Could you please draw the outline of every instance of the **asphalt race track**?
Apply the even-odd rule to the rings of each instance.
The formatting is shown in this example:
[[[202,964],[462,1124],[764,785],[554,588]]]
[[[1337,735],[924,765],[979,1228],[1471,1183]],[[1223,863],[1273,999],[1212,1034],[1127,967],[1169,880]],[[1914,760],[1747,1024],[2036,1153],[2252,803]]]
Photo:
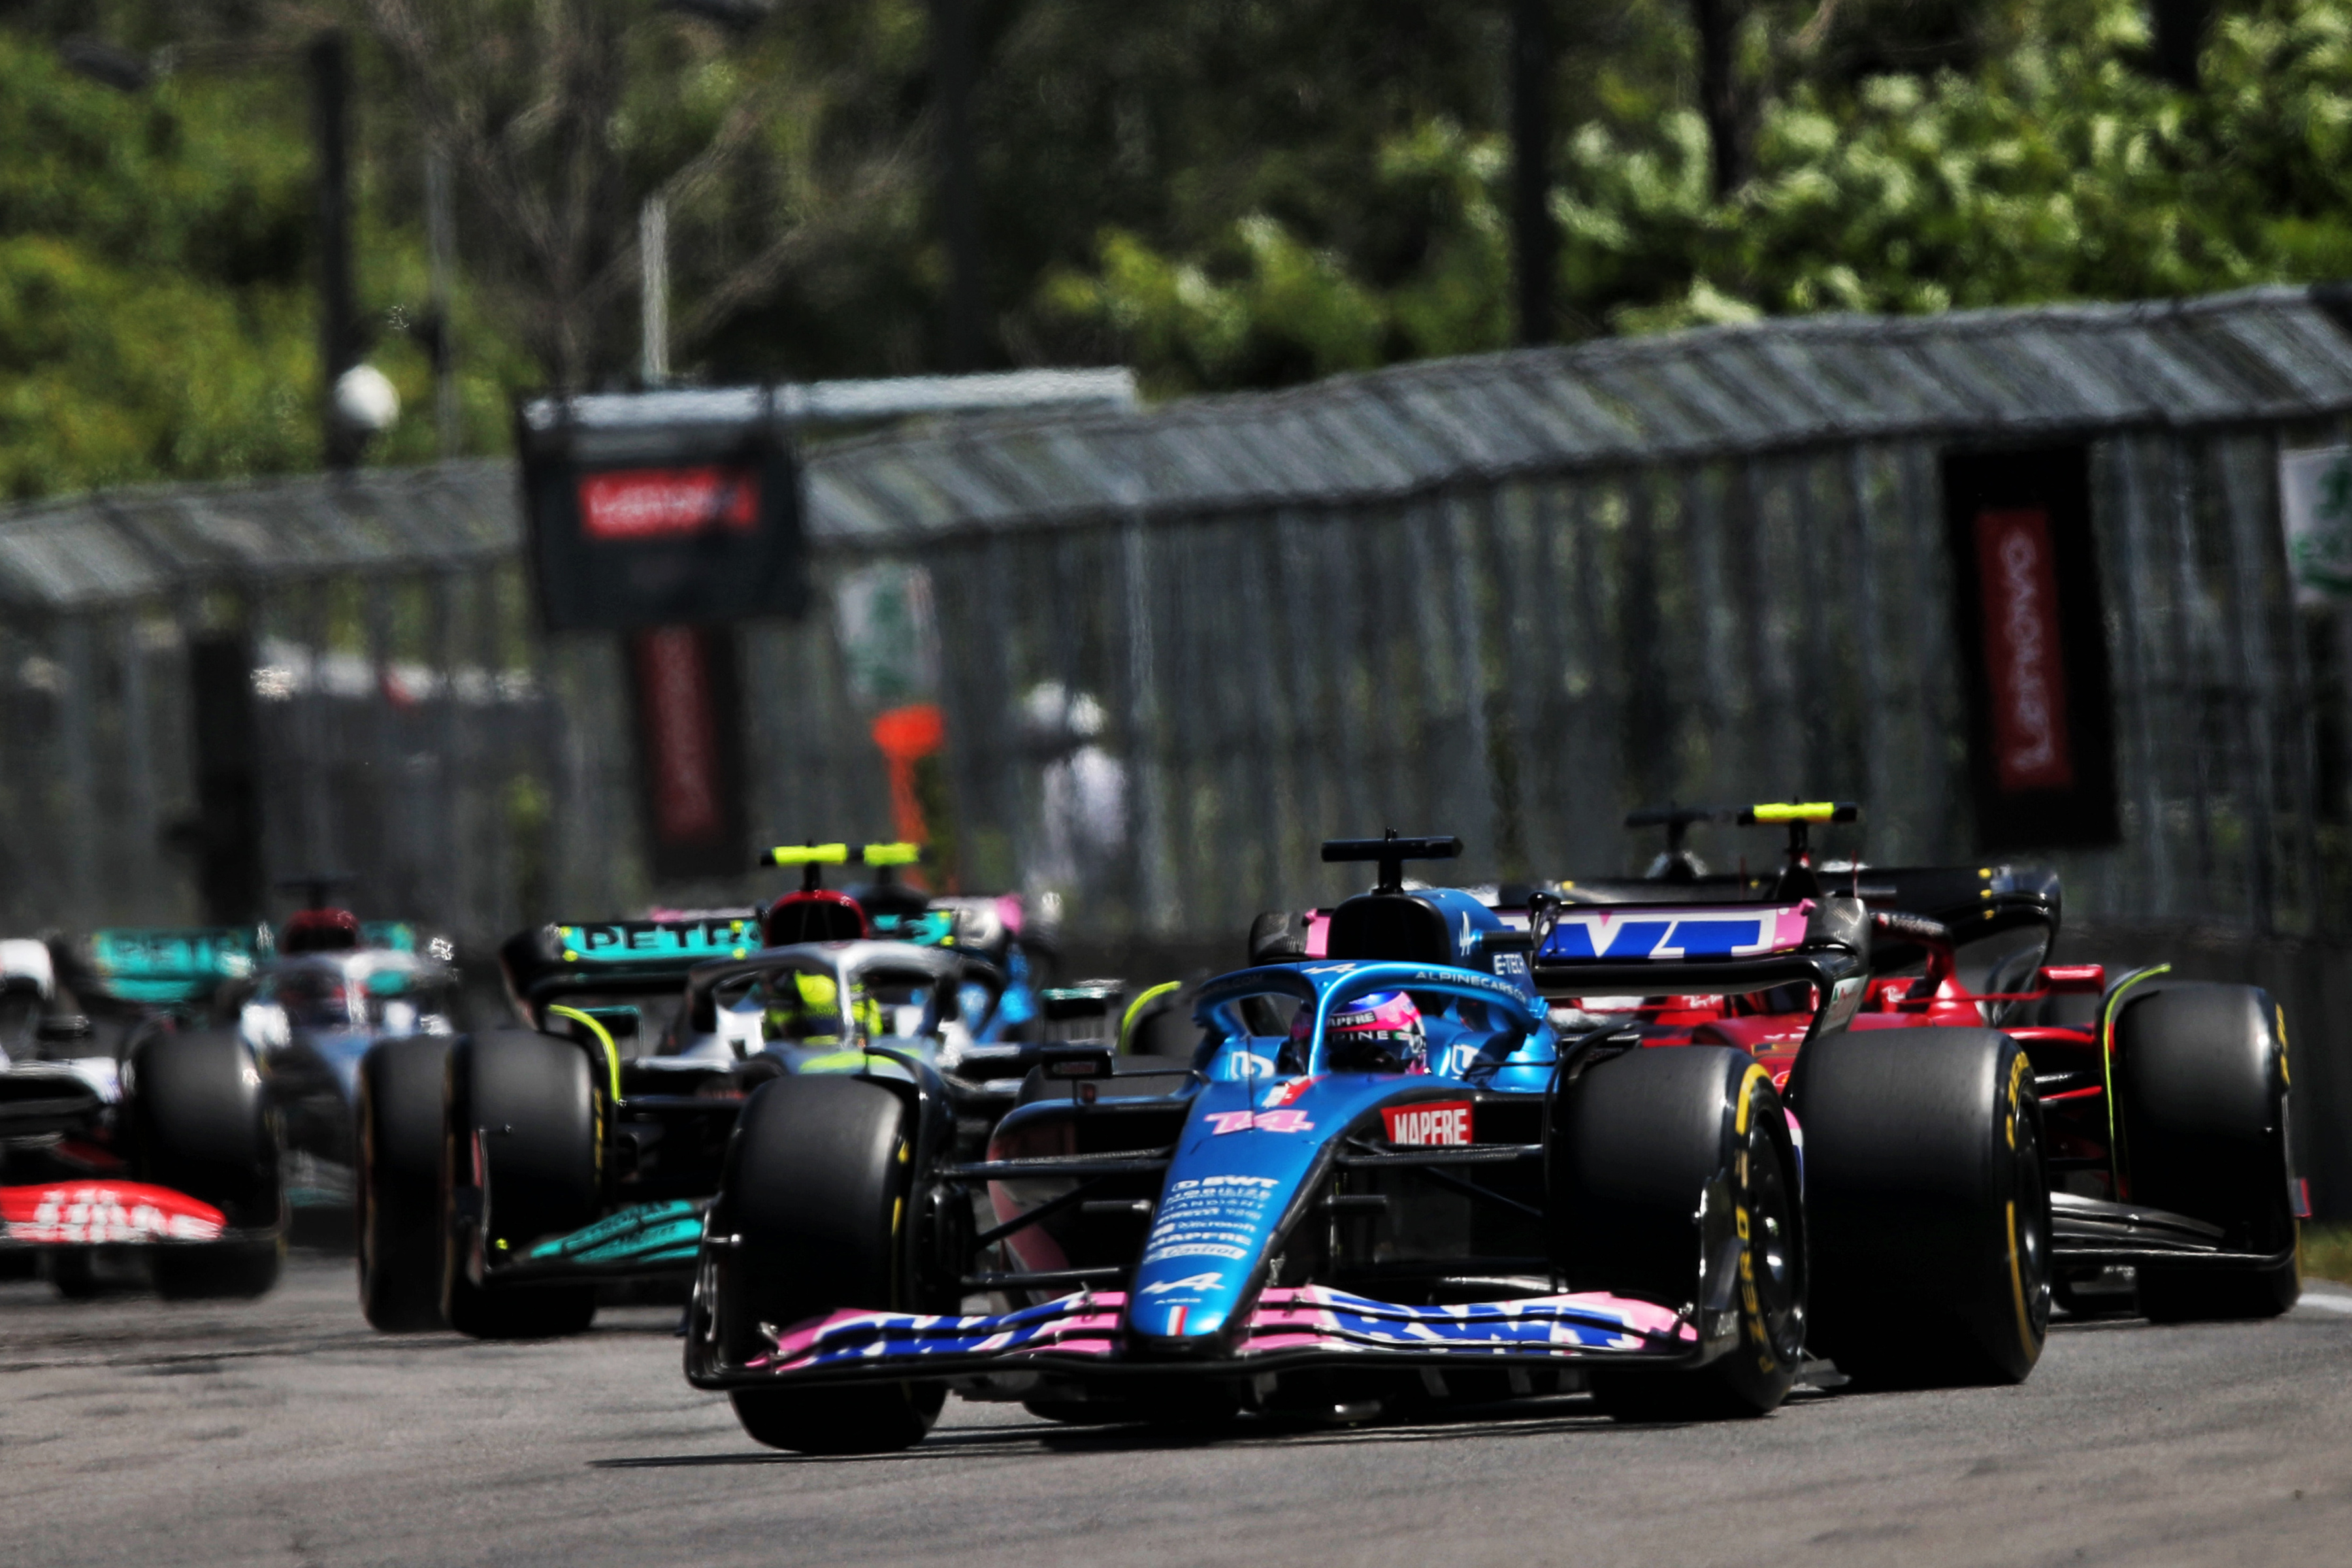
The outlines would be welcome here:
[[[759,1564],[1490,1563],[2106,1563],[2352,1562],[2352,1291],[2326,1286],[2285,1321],[2252,1326],[2158,1328],[2134,1321],[2062,1326],[2024,1388],[1869,1395],[1805,1394],[1768,1421],[1730,1426],[1618,1428],[1570,1398],[1434,1425],[1272,1431],[1243,1423],[1219,1440],[1175,1441],[1139,1430],[1056,1428],[1011,1407],[952,1403],[939,1432],[911,1454],[864,1460],[806,1460],[755,1448],[719,1401],[683,1384],[670,1309],[612,1310],[585,1339],[510,1346],[371,1333],[358,1318],[348,1264],[311,1253],[262,1302],[172,1306],[135,1294],[70,1305],[35,1283],[0,1285],[0,1561],[9,1564]]]

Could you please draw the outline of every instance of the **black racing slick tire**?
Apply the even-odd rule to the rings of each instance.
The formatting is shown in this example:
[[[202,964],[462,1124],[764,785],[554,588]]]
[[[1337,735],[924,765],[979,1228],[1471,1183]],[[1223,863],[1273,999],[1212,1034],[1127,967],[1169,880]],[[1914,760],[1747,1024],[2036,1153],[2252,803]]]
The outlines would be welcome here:
[[[451,1328],[479,1339],[549,1338],[582,1332],[593,1322],[596,1300],[593,1286],[483,1286],[468,1268],[478,1232],[484,1258],[497,1260],[520,1256],[534,1242],[581,1229],[599,1216],[600,1114],[588,1054],[577,1045],[541,1035],[504,1032],[458,1041],[446,1061],[442,1176],[443,1313]]]
[[[424,1331],[442,1327],[443,1267],[440,1180],[443,1153],[445,1079],[450,1040],[422,1037],[380,1042],[370,1049],[361,1064],[356,1109],[358,1285],[363,1314],[371,1326],[386,1332]]]
[[[249,1234],[231,1242],[156,1246],[149,1259],[157,1293],[173,1300],[258,1297],[275,1286],[283,1265],[284,1217],[278,1144],[258,1070],[246,1044],[229,1031],[177,1032],[166,1029],[148,1035],[134,1047],[128,1061],[124,1106],[132,1170],[137,1179],[200,1199],[223,1212],[228,1227]]]
[[[718,1211],[738,1240],[718,1282],[715,1308],[724,1355],[736,1365],[772,1350],[759,1325],[785,1325],[843,1308],[911,1309],[900,1228],[919,1206],[908,1201],[912,1170],[908,1113],[899,1098],[879,1085],[846,1077],[812,1076],[777,1079],[747,1100],[730,1145]],[[734,1390],[730,1399],[746,1434],[767,1447],[810,1454],[876,1453],[905,1449],[926,1436],[945,1401],[943,1384],[892,1382],[829,1388]]]
[[[2115,1066],[2121,1164],[2130,1202],[2206,1221],[2222,1229],[2228,1249],[2279,1258],[2267,1266],[2140,1267],[2139,1307],[2153,1321],[2263,1319],[2284,1313],[2301,1295],[2288,1132],[2289,1077],[2284,1016],[2268,994],[2249,985],[2179,983],[2126,1000],[2115,1021]]]
[[[1802,1131],[1814,1274],[1812,1346],[1852,1379],[1885,1387],[2021,1383],[2037,1362],[2046,1336],[2051,1303],[2050,1208],[2039,1103],[2026,1055],[2010,1037],[1982,1028],[1911,1028],[1839,1034],[1804,1047],[1790,1091]]]
[[[1591,1388],[1602,1410],[1622,1421],[1718,1419],[1765,1415],[1779,1405],[1793,1385],[1805,1342],[1808,1288],[1806,1227],[1793,1142],[1769,1073],[1744,1052],[1712,1046],[1636,1049],[1599,1063],[1553,1088],[1547,1156],[1548,1205],[1554,1258],[1573,1288],[1639,1298],[1674,1308],[1700,1307],[1704,1332],[1737,1340],[1695,1373],[1595,1365]]]

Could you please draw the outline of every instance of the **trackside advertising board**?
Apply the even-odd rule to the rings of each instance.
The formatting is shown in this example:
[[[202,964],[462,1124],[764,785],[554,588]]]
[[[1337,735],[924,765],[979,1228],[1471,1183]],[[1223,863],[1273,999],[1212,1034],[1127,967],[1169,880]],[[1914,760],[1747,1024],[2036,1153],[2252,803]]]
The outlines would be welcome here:
[[[543,622],[549,631],[632,631],[661,626],[703,626],[801,612],[805,601],[799,484],[789,436],[772,396],[740,394],[727,398],[662,393],[633,397],[545,398],[520,406],[516,426],[535,581]]]
[[[1980,847],[1990,851],[2113,844],[2118,837],[2111,700],[2100,588],[2091,524],[2087,449],[2068,446],[1946,454],[1943,464],[1948,534],[1956,598],[1955,624],[1969,699],[1971,773]]]

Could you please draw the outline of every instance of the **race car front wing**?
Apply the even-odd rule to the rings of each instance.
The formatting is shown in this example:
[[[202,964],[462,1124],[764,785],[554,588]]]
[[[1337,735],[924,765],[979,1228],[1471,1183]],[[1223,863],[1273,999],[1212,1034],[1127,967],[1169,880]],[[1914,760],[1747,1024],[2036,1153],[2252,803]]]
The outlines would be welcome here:
[[[275,1227],[247,1229],[230,1226],[221,1210],[173,1189],[129,1181],[86,1179],[26,1185],[0,1186],[0,1251],[101,1247],[202,1247],[268,1240],[278,1235]]]
[[[1223,1361],[1139,1359],[1124,1344],[1125,1293],[1084,1291],[1002,1315],[938,1316],[845,1310],[780,1328],[761,1325],[775,1349],[737,1366],[720,1359],[707,1289],[698,1290],[688,1337],[687,1376],[698,1388],[715,1389],[1037,1370],[1145,1374],[1248,1374],[1309,1365],[1360,1365],[1370,1359],[1422,1366],[1453,1363],[1547,1365],[1608,1361],[1668,1367],[1698,1363],[1708,1351],[1685,1315],[1648,1302],[1597,1293],[1565,1294],[1468,1305],[1415,1306],[1378,1301],[1324,1286],[1265,1289]]]
[[[2099,1200],[2065,1193],[2053,1193],[2051,1199],[2053,1226],[2051,1254],[2053,1264],[2068,1267],[2160,1265],[2167,1268],[2199,1267],[2232,1269],[2278,1267],[2295,1256],[2293,1247],[2271,1254],[2231,1250],[2221,1227],[2204,1221],[2145,1205]]]

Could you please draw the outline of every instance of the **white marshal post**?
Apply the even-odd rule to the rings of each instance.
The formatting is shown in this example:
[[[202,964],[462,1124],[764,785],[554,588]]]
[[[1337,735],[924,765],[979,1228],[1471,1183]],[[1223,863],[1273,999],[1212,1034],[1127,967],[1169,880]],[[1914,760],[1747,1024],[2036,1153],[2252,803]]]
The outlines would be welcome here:
[[[640,214],[640,246],[642,267],[642,381],[648,389],[666,385],[669,375],[667,312],[667,202],[658,194],[645,200]]]

